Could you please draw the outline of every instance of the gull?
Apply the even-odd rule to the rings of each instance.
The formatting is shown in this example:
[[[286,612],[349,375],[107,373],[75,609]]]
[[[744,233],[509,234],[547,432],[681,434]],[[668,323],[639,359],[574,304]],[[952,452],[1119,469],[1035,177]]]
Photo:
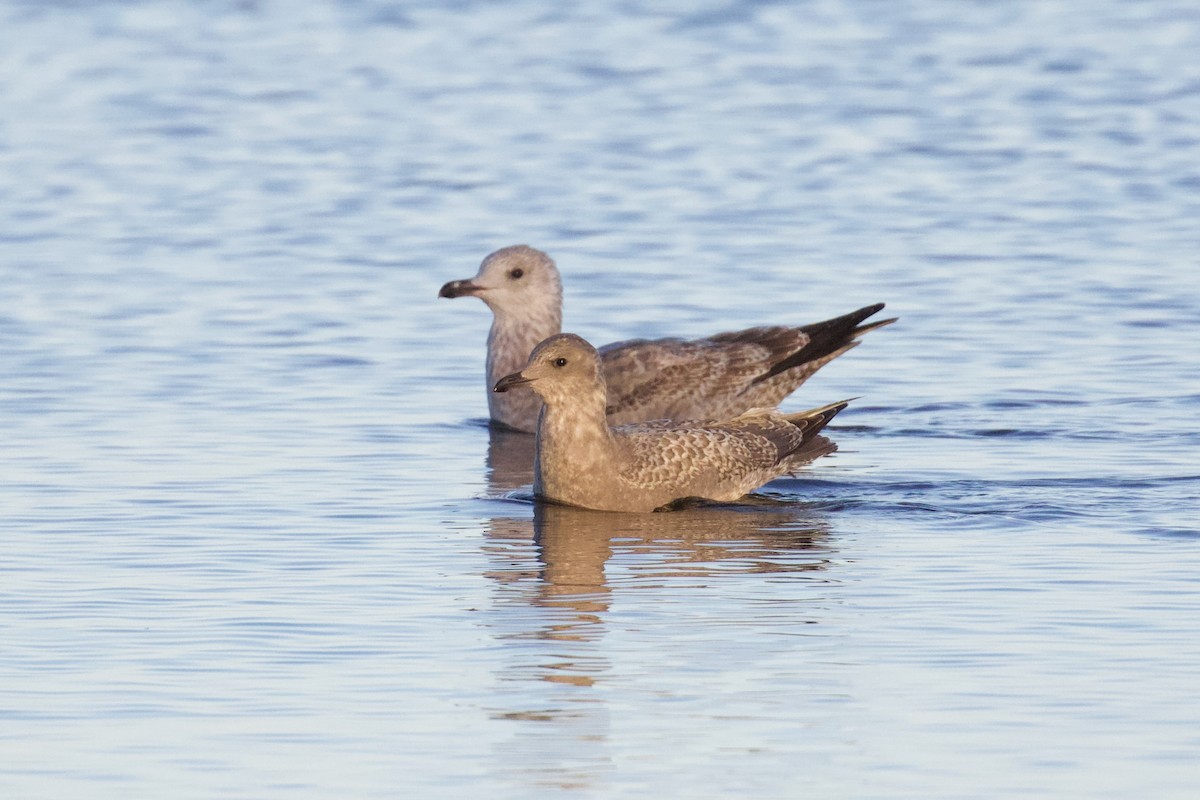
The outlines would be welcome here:
[[[674,508],[691,500],[732,501],[836,448],[817,433],[850,401],[787,415],[771,409],[753,409],[721,421],[659,421],[610,426],[606,414],[607,394],[600,353],[581,337],[568,333],[553,335],[535,347],[524,369],[501,378],[493,387],[496,394],[527,385],[544,403],[537,425],[534,494],[550,502],[604,511],[646,512]]]
[[[660,419],[720,419],[733,417],[752,408],[776,406],[821,367],[859,344],[861,335],[895,321],[890,319],[860,325],[885,306],[881,302],[833,319],[802,326],[763,326],[691,340],[676,338],[628,340],[607,345],[598,349],[608,390],[605,408],[610,423],[619,424]],[[523,244],[497,250],[486,257],[473,279],[449,281],[440,288],[439,297],[476,296],[486,303],[494,315],[487,342],[486,377],[489,389],[500,378],[522,368],[535,344],[561,331],[562,291],[560,274],[553,260],[544,252]],[[528,433],[535,431],[541,399],[531,392],[500,394],[488,391],[489,418],[503,426]]]

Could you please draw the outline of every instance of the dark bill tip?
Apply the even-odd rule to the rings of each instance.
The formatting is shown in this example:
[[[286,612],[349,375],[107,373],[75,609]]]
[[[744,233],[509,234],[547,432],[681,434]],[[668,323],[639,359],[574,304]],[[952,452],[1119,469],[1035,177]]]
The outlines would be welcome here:
[[[505,392],[514,387],[529,383],[531,379],[526,378],[519,372],[504,376],[493,386],[493,391],[500,393]]]
[[[469,280],[456,280],[445,283],[439,291],[438,296],[444,298],[453,298],[475,294],[479,287]]]

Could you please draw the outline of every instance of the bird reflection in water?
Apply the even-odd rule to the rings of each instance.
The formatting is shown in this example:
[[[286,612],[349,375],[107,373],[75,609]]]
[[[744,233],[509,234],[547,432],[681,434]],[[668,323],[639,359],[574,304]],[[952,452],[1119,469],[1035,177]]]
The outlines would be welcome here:
[[[492,494],[500,495],[524,488],[530,490],[534,479],[534,461],[536,436],[515,431],[494,424],[490,426],[489,444],[486,462],[486,467],[489,489]]]
[[[833,558],[824,511],[814,506],[757,495],[737,505],[710,506],[653,514],[606,513],[544,503],[533,504],[533,517],[493,517],[484,546],[495,598],[484,624],[507,655],[495,678],[513,689],[495,694],[494,718],[514,721],[512,738],[496,748],[503,767],[517,772],[537,752],[535,775],[524,777],[546,787],[588,788],[614,769],[607,744],[614,731],[608,693],[596,689],[617,678],[617,666],[636,660],[669,658],[673,634],[689,635],[689,620],[658,622],[637,609],[671,604],[688,610],[688,595],[703,594],[699,604],[716,603],[734,613],[772,613],[781,614],[789,628],[804,621],[806,610],[822,607],[810,601],[824,594],[799,588],[770,593],[781,602],[747,611],[744,599],[721,604],[721,582],[741,579],[761,588],[759,577],[787,575],[817,579]],[[619,623],[609,612],[616,598],[639,619],[632,638],[605,635]],[[523,474],[508,460],[496,460],[493,448],[492,475],[496,490]],[[656,627],[654,652],[642,651],[647,626]],[[745,585],[731,587],[732,595],[742,595]]]
[[[755,495],[736,505],[713,505],[663,513],[624,515],[535,502],[533,519],[494,517],[486,547],[493,567],[487,575],[500,587],[499,602],[505,605],[516,602],[548,613],[519,618],[533,625],[503,636],[585,645],[601,639],[614,592],[653,591],[672,597],[683,591],[702,590],[734,575],[814,573],[824,569],[832,557],[823,510]],[[600,668],[595,648],[583,646],[569,663],[562,656],[572,650],[559,647],[554,663],[542,663],[537,671],[542,679],[590,686]]]

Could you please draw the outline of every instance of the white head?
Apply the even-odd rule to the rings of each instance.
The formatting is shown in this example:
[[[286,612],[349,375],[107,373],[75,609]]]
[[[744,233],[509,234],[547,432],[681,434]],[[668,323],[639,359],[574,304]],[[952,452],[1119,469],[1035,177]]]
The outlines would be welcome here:
[[[485,302],[497,317],[512,316],[527,319],[552,319],[558,322],[561,318],[562,289],[560,275],[554,262],[546,253],[525,245],[515,245],[498,250],[485,257],[475,277],[467,280],[450,281],[441,288],[438,296],[450,298],[475,295]]]
[[[552,259],[542,251],[523,245],[501,248],[484,258],[475,278],[448,282],[439,291],[441,297],[475,296],[486,302],[494,315],[488,336],[487,383],[489,390],[498,379],[524,366],[535,345],[561,330],[562,292],[559,273]],[[489,414],[493,420],[519,430],[534,431],[542,403],[536,394],[526,392],[500,394],[488,391]]]

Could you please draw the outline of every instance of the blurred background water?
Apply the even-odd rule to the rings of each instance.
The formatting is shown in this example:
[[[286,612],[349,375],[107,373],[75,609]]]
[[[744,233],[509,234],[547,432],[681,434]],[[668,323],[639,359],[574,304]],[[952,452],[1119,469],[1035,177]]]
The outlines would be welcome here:
[[[207,2],[4,0],[0,12],[0,787],[3,797],[1192,797],[1199,782],[1200,466],[1200,9],[1187,2],[722,2],[547,4],[528,2]],[[531,475],[530,438],[492,434],[483,423],[483,305],[434,299],[443,281],[470,276],[487,251],[521,241],[549,250],[566,276],[567,328],[596,341],[817,321],[881,299],[902,319],[807,383],[788,409],[862,395],[832,431],[841,452],[733,507],[638,517],[535,507],[511,496]]]

